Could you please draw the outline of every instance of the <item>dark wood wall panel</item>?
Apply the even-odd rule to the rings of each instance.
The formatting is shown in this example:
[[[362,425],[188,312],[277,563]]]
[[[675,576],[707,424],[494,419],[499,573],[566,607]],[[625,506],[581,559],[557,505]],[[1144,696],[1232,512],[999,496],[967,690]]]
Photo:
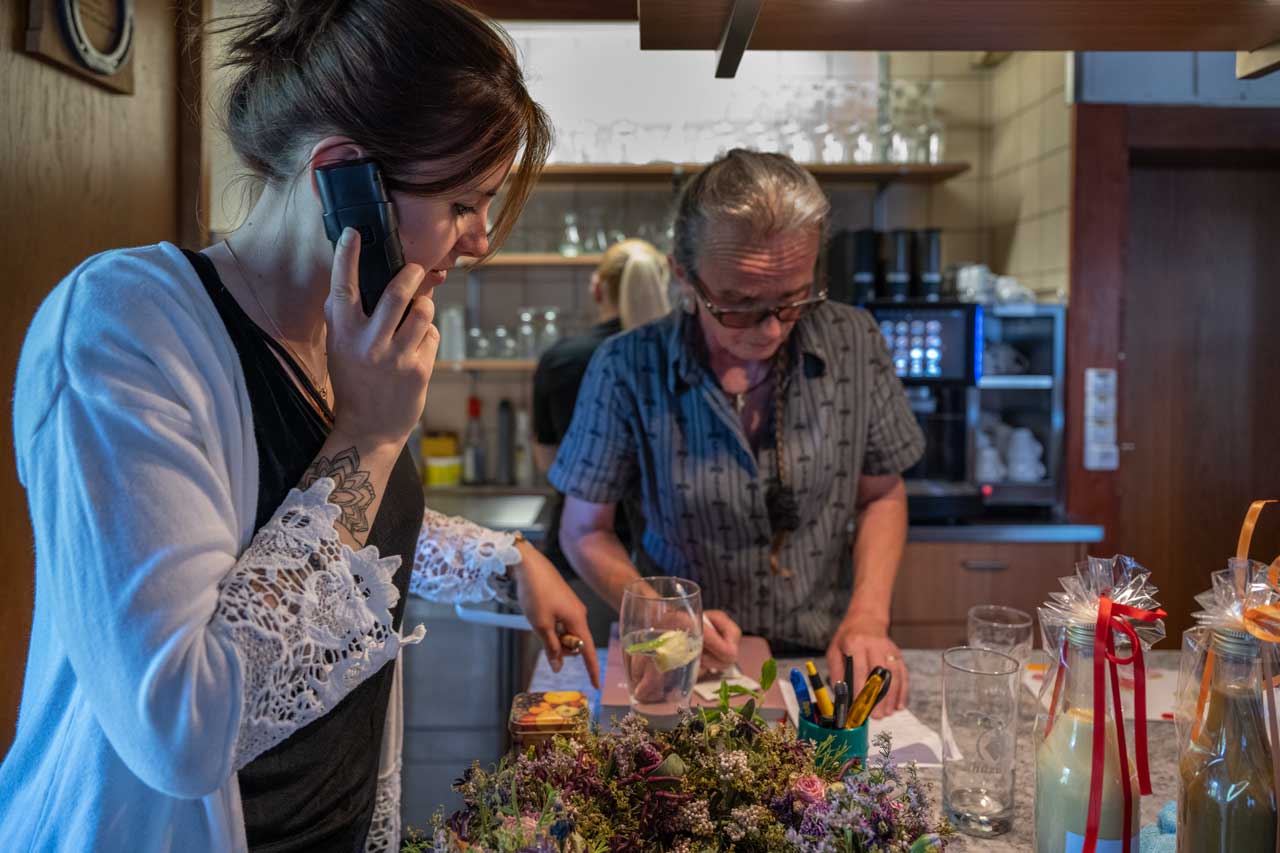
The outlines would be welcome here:
[[[0,3],[0,258],[4,258],[3,309],[0,313],[0,385],[6,405],[0,408],[0,627],[0,749],[7,749],[16,717],[27,648],[33,593],[33,553],[25,494],[17,480],[13,449],[10,398],[18,355],[29,321],[46,293],[81,260],[104,249],[178,239],[177,78],[177,42],[173,6],[160,0],[143,0],[135,4],[137,24],[134,62],[136,94],[119,96],[20,52],[26,21],[26,1]],[[92,614],[86,614],[86,630],[92,630]]]
[[[1127,107],[1106,105],[1079,105],[1074,110],[1071,157],[1073,162],[1070,249],[1071,288],[1068,317],[1066,429],[1067,503],[1069,515],[1075,519],[1104,525],[1106,539],[1091,548],[1094,555],[1109,555],[1119,550],[1121,540],[1117,539],[1118,489],[1116,472],[1084,470],[1083,461],[1084,370],[1088,368],[1117,368],[1120,385],[1127,381],[1120,362],[1120,321],[1125,309],[1124,282],[1127,239],[1128,170]]]
[[[1280,415],[1280,290],[1275,287],[1275,271],[1280,268],[1280,245],[1275,228],[1280,219],[1280,170],[1201,167],[1134,167],[1130,181],[1130,236],[1125,317],[1122,332],[1127,379],[1120,412],[1121,437],[1135,446],[1124,458],[1120,475],[1120,529],[1124,531],[1125,550],[1153,568],[1174,637],[1189,626],[1195,595],[1209,587],[1209,573],[1222,568],[1234,551],[1241,521],[1252,499],[1280,497],[1280,452],[1276,451]],[[1280,511],[1273,507],[1262,516],[1254,541],[1254,557],[1270,562],[1280,551]]]

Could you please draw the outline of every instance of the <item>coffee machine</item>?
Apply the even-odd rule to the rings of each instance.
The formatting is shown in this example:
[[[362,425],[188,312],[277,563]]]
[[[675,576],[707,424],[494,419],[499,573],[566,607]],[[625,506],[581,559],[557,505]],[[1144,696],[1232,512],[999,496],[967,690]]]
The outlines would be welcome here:
[[[973,481],[974,438],[979,416],[978,385],[982,375],[983,307],[975,303],[910,301],[876,302],[864,306],[877,320],[912,409],[926,439],[925,454],[905,475],[910,520],[915,523],[957,521],[981,515],[984,508],[981,490]]]
[[[974,454],[973,440],[979,417],[977,387],[982,375],[983,339],[983,308],[977,304],[943,300],[941,267],[941,233],[936,229],[879,231],[864,229],[834,234],[825,259],[828,284],[833,299],[864,307],[876,318],[913,411],[927,439],[924,457],[905,474],[910,518],[915,523],[957,521],[982,514],[982,494],[972,477]]]
[[[954,301],[941,276],[941,234],[937,229],[881,231],[865,229],[834,234],[823,260],[831,299],[866,308],[877,319],[912,407],[927,439],[925,457],[905,475],[912,522],[958,521],[990,513],[1029,519],[1058,517],[1062,511],[1065,404],[1065,306],[1033,303],[982,306]],[[1028,474],[982,468],[979,455],[1009,457],[1007,442],[1015,431],[1031,434],[1043,453],[1039,469]]]

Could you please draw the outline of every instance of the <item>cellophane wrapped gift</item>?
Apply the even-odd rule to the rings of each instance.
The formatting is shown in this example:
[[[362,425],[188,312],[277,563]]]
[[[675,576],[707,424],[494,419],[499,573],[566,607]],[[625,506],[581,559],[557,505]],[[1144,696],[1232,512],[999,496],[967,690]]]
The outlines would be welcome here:
[[[1274,687],[1268,688],[1277,672],[1277,651],[1280,647],[1280,594],[1275,577],[1266,565],[1243,558],[1230,559],[1226,569],[1212,573],[1212,588],[1195,597],[1201,611],[1192,614],[1196,626],[1184,632],[1175,716],[1179,748],[1179,771],[1177,847],[1180,853],[1275,853],[1280,847],[1277,837],[1276,779]]]
[[[1044,647],[1054,660],[1042,685],[1035,730],[1036,756],[1035,828],[1037,853],[1116,850],[1137,853],[1140,821],[1139,794],[1151,792],[1145,745],[1145,682],[1143,653],[1165,636],[1163,617],[1148,571],[1128,556],[1090,559],[1077,565],[1073,575],[1059,579],[1063,590],[1050,593],[1049,600],[1038,610]],[[1121,701],[1121,684],[1132,685],[1136,712],[1127,731]],[[1122,674],[1120,667],[1133,667]]]

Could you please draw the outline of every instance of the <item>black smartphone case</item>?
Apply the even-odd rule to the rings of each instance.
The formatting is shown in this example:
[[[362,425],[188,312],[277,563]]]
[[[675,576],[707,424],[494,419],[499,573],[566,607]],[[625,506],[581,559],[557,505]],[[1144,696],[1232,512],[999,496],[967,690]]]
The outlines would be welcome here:
[[[318,168],[315,172],[323,209],[323,220],[327,237],[335,246],[345,227],[353,227],[360,232],[359,285],[362,307],[366,316],[371,315],[385,288],[404,265],[403,249],[398,234],[398,223],[394,206],[386,190],[380,169],[375,161],[366,158]]]

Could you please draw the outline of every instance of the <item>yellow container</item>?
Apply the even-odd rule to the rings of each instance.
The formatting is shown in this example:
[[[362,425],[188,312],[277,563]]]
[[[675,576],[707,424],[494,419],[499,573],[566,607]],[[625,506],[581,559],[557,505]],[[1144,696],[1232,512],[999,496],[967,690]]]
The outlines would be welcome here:
[[[459,444],[456,434],[449,432],[444,433],[430,433],[422,437],[420,444],[422,458],[439,457],[451,457],[459,455]]]
[[[457,486],[461,483],[462,475],[463,460],[461,456],[434,456],[425,458],[425,484],[429,487]]]

